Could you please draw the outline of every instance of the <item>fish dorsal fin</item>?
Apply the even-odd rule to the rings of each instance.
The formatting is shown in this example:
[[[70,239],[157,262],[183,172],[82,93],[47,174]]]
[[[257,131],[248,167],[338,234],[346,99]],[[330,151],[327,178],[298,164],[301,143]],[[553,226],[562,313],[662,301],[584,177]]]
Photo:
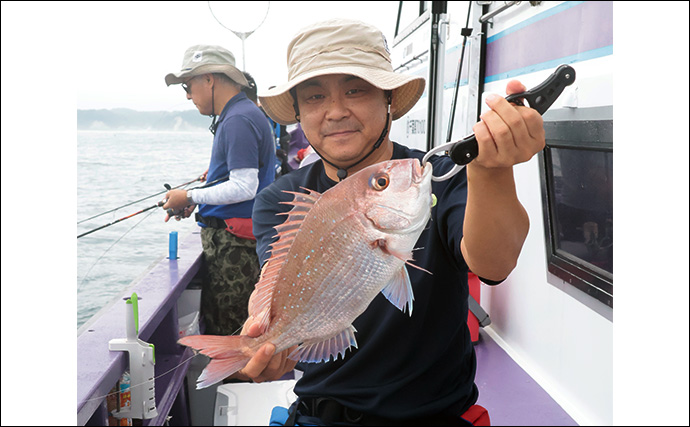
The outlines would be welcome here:
[[[334,361],[340,356],[344,359],[346,350],[353,346],[357,349],[357,342],[354,334],[357,330],[351,325],[334,336],[326,340],[315,342],[306,342],[297,347],[288,357],[294,360],[305,362],[317,363],[323,361],[328,361],[332,356]]]
[[[281,224],[275,227],[278,239],[270,246],[271,256],[262,269],[260,278],[256,285],[255,290],[250,300],[248,310],[250,319],[260,322],[261,332],[265,331],[270,322],[271,304],[277,278],[280,271],[287,258],[287,254],[306,215],[322,195],[315,191],[300,187],[308,192],[301,193],[283,190],[283,192],[294,195],[293,201],[280,203],[294,206],[290,211],[278,215],[287,215],[287,219]]]
[[[412,315],[413,302],[414,298],[410,279],[405,266],[402,266],[400,270],[395,274],[381,292],[390,302],[403,312],[405,312],[405,306],[407,306],[409,315]]]

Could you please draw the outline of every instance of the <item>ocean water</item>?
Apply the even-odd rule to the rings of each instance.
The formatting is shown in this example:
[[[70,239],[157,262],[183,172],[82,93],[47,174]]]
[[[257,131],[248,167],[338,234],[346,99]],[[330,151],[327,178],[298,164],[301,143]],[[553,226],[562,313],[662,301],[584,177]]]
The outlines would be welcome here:
[[[165,190],[164,183],[174,186],[193,180],[207,170],[211,152],[213,138],[210,132],[84,131],[77,131],[77,222]],[[179,240],[198,228],[192,218],[164,223],[165,212],[160,208],[155,208],[77,239],[77,329],[114,298],[115,298],[154,263],[168,255],[168,237],[170,231],[177,231]],[[76,225],[78,235],[154,205],[164,198],[165,193]],[[186,188],[203,185],[197,181]]]

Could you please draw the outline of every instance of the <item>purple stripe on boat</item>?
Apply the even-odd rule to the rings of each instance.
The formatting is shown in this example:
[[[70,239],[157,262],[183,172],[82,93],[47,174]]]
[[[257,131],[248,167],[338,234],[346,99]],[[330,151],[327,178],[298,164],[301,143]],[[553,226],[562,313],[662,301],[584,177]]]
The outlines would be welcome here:
[[[576,55],[613,45],[613,2],[583,2],[541,19],[539,15],[535,16],[528,25],[513,31],[508,30],[505,36],[497,35],[489,39],[487,44],[486,71],[487,78],[496,75]]]

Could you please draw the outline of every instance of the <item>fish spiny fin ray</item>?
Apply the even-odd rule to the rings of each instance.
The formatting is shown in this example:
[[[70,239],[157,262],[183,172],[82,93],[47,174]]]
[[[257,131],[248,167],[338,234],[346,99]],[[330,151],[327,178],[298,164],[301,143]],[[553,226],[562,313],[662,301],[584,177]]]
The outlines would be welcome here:
[[[281,255],[273,255],[263,266],[259,280],[255,285],[255,289],[250,298],[248,308],[248,317],[254,321],[259,321],[261,332],[265,331],[270,323],[271,304],[275,287],[276,280],[281,267],[286,258],[284,253]]]
[[[285,213],[287,218],[283,223],[275,227],[277,240],[270,245],[271,256],[262,268],[260,279],[255,286],[255,290],[250,299],[248,313],[251,319],[258,320],[262,331],[266,330],[270,323],[271,304],[277,280],[282,267],[287,260],[287,256],[305,216],[319,199],[322,194],[305,189],[309,193],[303,193],[288,191],[283,191],[294,196],[292,202],[280,202],[294,206],[291,210]]]
[[[334,361],[340,356],[344,359],[346,350],[351,347],[357,348],[357,344],[355,336],[356,329],[351,325],[334,336],[326,340],[308,343],[303,343],[288,356],[291,359],[306,362],[315,362],[328,361],[332,357]]]
[[[311,192],[307,193],[302,193],[284,190],[283,192],[294,196],[292,201],[279,203],[294,206],[291,210],[281,214],[287,215],[287,219],[281,224],[274,227],[277,233],[276,235],[278,238],[271,246],[271,250],[278,249],[291,246],[295,236],[299,230],[306,215],[321,197],[320,193],[304,189]]]

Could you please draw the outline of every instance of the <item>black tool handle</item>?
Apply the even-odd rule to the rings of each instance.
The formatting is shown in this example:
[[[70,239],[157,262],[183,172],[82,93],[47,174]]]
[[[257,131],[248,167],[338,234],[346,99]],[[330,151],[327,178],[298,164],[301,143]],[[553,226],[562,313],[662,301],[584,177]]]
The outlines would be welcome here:
[[[506,101],[518,104],[523,105],[520,99],[525,99],[529,102],[529,107],[534,109],[543,115],[561,94],[565,87],[573,83],[575,79],[575,70],[569,65],[563,64],[556,69],[546,80],[537,86],[527,91],[520,93],[506,96]],[[459,165],[465,165],[471,162],[478,154],[478,145],[474,134],[473,134],[457,142],[449,149],[449,155],[453,162]]]
[[[523,98],[527,100],[530,108],[534,109],[542,115],[547,111],[563,91],[565,87],[573,83],[575,79],[575,70],[570,66],[565,64],[560,66],[543,82],[537,86],[525,92],[518,94],[513,94],[506,97],[507,102],[516,102],[519,98]]]
[[[478,156],[478,144],[475,135],[473,134],[459,141],[452,146],[449,151],[449,155],[453,162],[459,165],[466,165]]]

